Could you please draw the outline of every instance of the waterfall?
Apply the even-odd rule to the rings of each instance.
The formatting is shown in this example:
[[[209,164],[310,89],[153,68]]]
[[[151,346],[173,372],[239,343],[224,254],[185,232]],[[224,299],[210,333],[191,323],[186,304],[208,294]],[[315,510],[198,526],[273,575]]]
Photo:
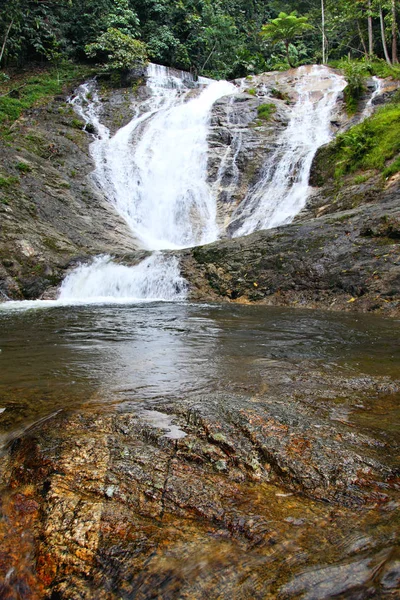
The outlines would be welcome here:
[[[68,275],[61,286],[59,301],[66,304],[85,301],[92,302],[112,302],[116,300],[120,302],[128,302],[185,300],[187,286],[185,280],[181,277],[177,257],[155,253],[134,267],[130,267],[114,263],[109,256],[99,256],[91,264],[81,265]]]
[[[73,103],[86,122],[91,122],[99,134],[90,149],[96,165],[94,178],[145,248],[153,250],[185,248],[213,241],[218,237],[215,199],[207,183],[207,145],[208,123],[211,109],[216,100],[237,90],[234,85],[224,81],[217,82],[202,78],[197,85],[188,73],[181,73],[156,65],[149,65],[147,85],[152,95],[137,107],[132,120],[112,137],[108,129],[101,124],[99,114],[101,107],[94,85],[86,84],[80,87]],[[88,91],[91,98],[87,103]]]
[[[323,66],[299,67],[297,81],[295,88],[298,98],[292,110],[292,115],[288,126],[281,136],[277,150],[268,157],[260,181],[252,188],[233,214],[229,229],[233,237],[243,236],[260,229],[266,229],[289,223],[305,205],[309,192],[308,181],[313,158],[318,148],[330,141],[332,134],[330,120],[339,95],[346,85],[345,79]]]
[[[374,89],[366,105],[364,110],[361,115],[360,121],[364,120],[372,115],[375,109],[374,102],[377,97],[382,94],[383,88],[383,81],[377,77],[373,75],[372,79],[374,83]]]
[[[164,300],[183,300],[186,296],[187,286],[179,271],[178,259],[166,250],[184,248],[215,241],[227,225],[230,235],[238,236],[290,222],[305,204],[308,193],[308,179],[312,160],[317,148],[331,139],[330,120],[339,94],[346,84],[344,78],[322,66],[302,67],[297,70],[295,90],[297,97],[289,124],[281,136],[276,150],[268,157],[260,180],[237,207],[230,224],[222,223],[217,214],[217,191],[227,167],[233,171],[233,184],[238,181],[240,174],[237,159],[241,151],[242,139],[239,135],[222,158],[216,183],[212,188],[208,182],[208,147],[207,140],[211,110],[216,101],[225,96],[233,96],[243,90],[231,83],[200,78],[196,83],[190,74],[150,64],[147,74],[147,93],[143,100],[134,102],[131,121],[112,135],[103,118],[103,105],[94,80],[80,86],[70,101],[94,137],[90,150],[95,166],[92,178],[127,223],[143,247],[156,252],[138,265],[129,267],[113,262],[109,256],[98,257],[90,264],[78,266],[65,280],[59,293],[59,303]]]

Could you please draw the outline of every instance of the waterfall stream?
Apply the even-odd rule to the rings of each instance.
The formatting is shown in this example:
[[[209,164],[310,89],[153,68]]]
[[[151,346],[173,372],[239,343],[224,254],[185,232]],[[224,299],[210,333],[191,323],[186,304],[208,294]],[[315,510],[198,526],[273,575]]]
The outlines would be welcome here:
[[[234,237],[246,235],[260,229],[267,229],[289,223],[305,205],[309,192],[308,182],[312,161],[318,148],[328,142],[332,136],[330,120],[339,95],[346,85],[345,78],[322,66],[298,68],[299,75],[295,88],[298,98],[293,110],[288,126],[281,136],[277,149],[268,158],[259,181],[249,192],[245,199],[240,204],[233,215],[230,229]]]
[[[216,100],[231,95],[233,105],[235,96],[243,91],[245,80],[237,84],[200,78],[196,83],[190,74],[155,65],[149,65],[146,80],[147,93],[132,105],[132,120],[113,135],[103,119],[103,104],[94,80],[80,86],[70,101],[76,111],[96,131],[90,149],[95,165],[93,180],[128,225],[141,247],[156,252],[141,264],[129,267],[114,263],[110,257],[97,257],[92,264],[78,267],[64,282],[59,295],[59,302],[143,300],[180,300],[185,298],[187,286],[180,275],[178,260],[171,253],[159,254],[163,250],[174,250],[213,242],[226,233],[233,237],[249,234],[256,230],[270,228],[291,222],[305,205],[309,192],[308,181],[312,160],[318,148],[332,138],[331,122],[339,95],[347,83],[343,77],[323,66],[300,67],[295,73],[296,102],[291,106],[289,122],[277,141],[276,150],[268,154],[258,183],[252,187],[236,208],[229,224],[217,212],[218,188],[228,167],[233,172],[232,185],[239,181],[240,172],[236,160],[242,145],[242,139],[233,140],[220,164],[217,179],[212,186],[208,181],[208,139],[211,110]],[[364,118],[373,110],[373,100],[380,92],[380,83],[376,78],[376,89],[366,107]]]
[[[158,65],[149,65],[146,84],[151,96],[136,105],[132,120],[113,135],[101,120],[101,103],[93,81],[78,88],[72,103],[83,119],[95,127],[97,135],[90,148],[96,166],[93,178],[126,222],[143,247],[152,250],[178,249],[215,241],[221,234],[216,202],[218,183],[223,177],[226,166],[222,159],[217,182],[211,187],[207,182],[208,126],[212,106],[219,98],[241,92],[232,83],[202,79],[196,84],[189,74],[179,73]],[[312,159],[317,149],[331,138],[330,118],[340,92],[345,86],[345,79],[324,67],[299,68],[296,89],[298,99],[292,110],[292,117],[278,144],[278,148],[267,161],[260,181],[238,206],[228,227],[233,236],[244,235],[261,228],[267,228],[290,222],[305,204],[308,193],[308,180]],[[176,283],[180,277],[176,259],[167,254],[163,259],[164,269],[161,286],[156,278],[160,276],[160,254],[154,259],[146,259],[146,266],[126,267],[114,265],[109,258],[94,261],[93,265],[81,267],[66,280],[61,290],[60,301],[69,298],[120,298],[183,299],[186,287]],[[167,274],[171,278],[170,285],[164,285]],[[154,268],[154,277],[147,277]],[[145,272],[145,283],[140,283]]]

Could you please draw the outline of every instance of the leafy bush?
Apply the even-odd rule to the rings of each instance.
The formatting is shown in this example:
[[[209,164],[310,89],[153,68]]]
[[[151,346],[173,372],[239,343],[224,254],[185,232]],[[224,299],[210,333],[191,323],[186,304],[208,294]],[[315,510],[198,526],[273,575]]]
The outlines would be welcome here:
[[[366,70],[364,63],[354,61],[344,60],[339,63],[339,67],[343,70],[345,77],[347,81],[347,85],[344,91],[344,95],[347,112],[350,115],[355,114],[358,108],[359,102],[366,88],[365,84],[365,80],[368,73]]]
[[[119,72],[124,73],[136,67],[143,66],[147,63],[147,52],[145,44],[123,33],[119,30],[114,28],[109,28],[107,31],[100,35],[96,42],[86,45],[85,49],[86,55],[90,58],[95,58],[105,63],[104,68],[107,72]]]
[[[270,119],[275,112],[276,108],[274,104],[268,103],[270,104],[262,104],[258,107],[257,112],[258,110],[258,117],[266,121],[270,120]]]

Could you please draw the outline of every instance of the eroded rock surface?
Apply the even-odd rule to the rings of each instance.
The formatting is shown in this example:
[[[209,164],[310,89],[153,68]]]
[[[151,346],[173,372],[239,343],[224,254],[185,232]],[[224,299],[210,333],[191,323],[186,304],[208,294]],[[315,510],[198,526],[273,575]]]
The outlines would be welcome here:
[[[400,216],[399,199],[400,183],[397,176],[382,184],[379,196],[374,202],[305,221],[231,240],[226,240],[181,253],[184,274],[191,284],[191,298],[262,303],[267,304],[312,307],[322,307],[338,310],[380,311],[390,316],[399,314],[400,300],[400,275],[399,230]]]
[[[388,379],[334,375],[314,370],[306,361],[287,370],[279,364],[268,368],[268,385],[255,389],[252,396],[234,390],[185,400],[158,401],[156,411],[169,415],[185,437],[167,438],[165,424],[146,421],[143,411],[155,405],[135,401],[114,405],[88,405],[77,411],[61,413],[14,442],[3,462],[5,488],[2,499],[0,571],[3,577],[2,598],[29,598],[89,599],[152,598],[295,598],[302,592],[304,598],[394,598],[398,592],[398,530],[395,525],[398,491],[397,438],[362,433],[352,419],[340,418],[340,404],[331,402],[335,396],[345,406],[399,393],[398,383]]]

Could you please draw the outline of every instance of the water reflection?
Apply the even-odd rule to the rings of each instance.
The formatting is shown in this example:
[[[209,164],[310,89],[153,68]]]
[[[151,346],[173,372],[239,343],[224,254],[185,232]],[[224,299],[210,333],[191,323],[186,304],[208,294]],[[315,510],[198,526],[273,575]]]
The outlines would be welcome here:
[[[367,374],[397,376],[400,356],[400,322],[375,317],[343,315],[313,311],[237,306],[174,304],[150,304],[133,306],[86,306],[37,310],[16,313],[0,312],[0,409],[0,421],[3,432],[35,421],[61,408],[72,407],[96,398],[106,402],[155,400],[169,398],[188,398],[199,391],[207,393],[240,389],[252,394],[256,392],[274,369],[286,369],[289,374],[292,365],[307,360],[336,371],[341,368]]]

